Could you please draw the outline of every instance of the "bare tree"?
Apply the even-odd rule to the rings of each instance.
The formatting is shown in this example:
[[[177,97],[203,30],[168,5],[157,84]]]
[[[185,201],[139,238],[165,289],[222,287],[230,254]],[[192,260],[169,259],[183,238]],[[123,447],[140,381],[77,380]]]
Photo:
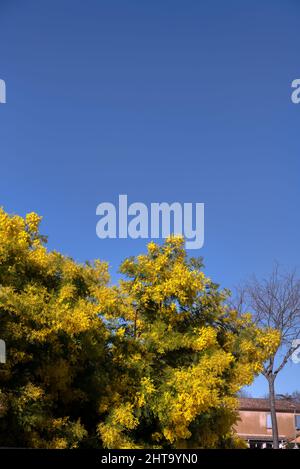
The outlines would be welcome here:
[[[243,286],[237,289],[236,299],[234,302],[235,307],[241,312],[247,311],[252,312],[254,320],[260,327],[277,329],[281,335],[281,341],[277,350],[264,365],[263,374],[268,381],[269,391],[270,410],[272,423],[273,445],[275,449],[279,448],[278,428],[276,415],[275,398],[275,380],[279,373],[284,367],[292,356],[300,347],[300,341],[296,340],[300,338],[300,281],[297,277],[295,271],[291,272],[282,272],[276,263],[270,277],[259,281],[255,276]]]
[[[277,394],[276,397],[277,399],[281,399],[290,401],[291,402],[300,403],[300,391],[294,391],[293,393]]]

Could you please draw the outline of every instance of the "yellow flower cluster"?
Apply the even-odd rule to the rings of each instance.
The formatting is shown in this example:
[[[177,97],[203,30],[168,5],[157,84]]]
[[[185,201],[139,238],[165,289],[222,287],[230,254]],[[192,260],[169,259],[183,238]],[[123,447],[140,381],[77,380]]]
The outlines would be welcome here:
[[[30,232],[35,233],[37,233],[39,228],[40,222],[41,224],[42,217],[33,212],[26,214],[25,221],[26,223]]]
[[[133,415],[133,411],[134,409],[133,405],[129,403],[124,403],[126,404],[121,405],[114,409],[113,414],[113,419],[115,423],[120,425],[125,428],[131,430],[135,428],[138,424],[138,422],[137,418]]]

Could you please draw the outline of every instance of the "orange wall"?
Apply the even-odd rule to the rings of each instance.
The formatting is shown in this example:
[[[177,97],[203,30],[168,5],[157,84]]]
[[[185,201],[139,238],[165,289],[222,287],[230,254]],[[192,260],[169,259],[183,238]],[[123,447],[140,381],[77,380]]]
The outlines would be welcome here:
[[[239,415],[241,420],[236,423],[235,429],[240,436],[253,435],[260,436],[272,436],[272,429],[267,429],[267,416],[268,412],[260,411],[256,411],[240,410]],[[294,438],[296,433],[295,426],[295,413],[290,413],[278,412],[277,415],[278,428],[279,432],[279,437]]]

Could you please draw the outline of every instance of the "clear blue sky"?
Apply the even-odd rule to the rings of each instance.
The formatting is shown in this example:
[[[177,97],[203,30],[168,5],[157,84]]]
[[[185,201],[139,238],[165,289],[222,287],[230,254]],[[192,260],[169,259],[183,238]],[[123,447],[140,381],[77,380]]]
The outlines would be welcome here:
[[[231,0],[225,1],[125,0],[54,0],[34,1],[0,0],[0,77],[7,83],[7,105],[0,105],[0,144],[1,166],[0,203],[7,211],[22,214],[33,210],[44,216],[43,231],[49,235],[49,246],[80,260],[99,258],[110,261],[112,277],[115,282],[120,261],[125,257],[145,250],[145,240],[99,240],[95,233],[97,204],[106,201],[116,202],[118,194],[128,194],[129,202],[205,202],[205,246],[197,254],[204,256],[207,274],[222,285],[230,288],[255,272],[260,276],[270,271],[274,258],[288,267],[299,266],[299,195],[300,105],[291,104],[291,81],[300,77],[299,40],[300,5],[298,0]],[[299,387],[300,365],[289,365],[278,381],[278,392],[291,391]],[[251,390],[255,396],[266,392],[264,381],[260,378]]]

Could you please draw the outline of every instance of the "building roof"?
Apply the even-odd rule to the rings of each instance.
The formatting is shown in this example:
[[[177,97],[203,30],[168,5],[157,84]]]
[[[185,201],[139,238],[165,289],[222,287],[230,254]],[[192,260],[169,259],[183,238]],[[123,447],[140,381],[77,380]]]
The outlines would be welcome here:
[[[239,410],[267,411],[270,411],[270,405],[268,399],[256,398],[239,398]],[[277,399],[275,403],[276,410],[282,412],[293,412],[300,413],[300,403],[293,401],[285,399]]]

